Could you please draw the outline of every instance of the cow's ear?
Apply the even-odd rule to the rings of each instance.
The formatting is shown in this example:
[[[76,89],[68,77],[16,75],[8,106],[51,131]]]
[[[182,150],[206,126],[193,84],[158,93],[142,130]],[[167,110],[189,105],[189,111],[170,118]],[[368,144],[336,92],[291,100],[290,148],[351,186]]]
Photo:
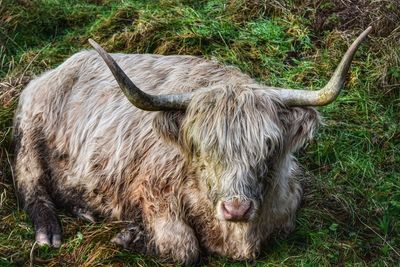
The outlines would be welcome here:
[[[184,111],[162,111],[155,115],[153,122],[153,129],[166,141],[174,144],[178,144],[180,139],[180,134],[182,121],[184,116]]]
[[[287,109],[283,111],[281,118],[284,125],[285,131],[285,138],[286,148],[291,152],[296,151],[303,146],[305,142],[310,140],[313,138],[315,131],[320,123],[321,123],[321,119],[318,112],[314,108],[308,107],[293,107]]]

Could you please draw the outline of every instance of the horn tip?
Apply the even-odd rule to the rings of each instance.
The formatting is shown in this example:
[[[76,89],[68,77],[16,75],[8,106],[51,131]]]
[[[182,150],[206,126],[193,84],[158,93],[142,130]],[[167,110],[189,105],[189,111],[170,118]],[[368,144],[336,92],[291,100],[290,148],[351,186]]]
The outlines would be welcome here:
[[[373,27],[371,26],[367,27],[368,28],[364,31],[367,35],[368,34],[372,31]]]
[[[89,38],[88,41],[90,44],[95,43],[97,43],[91,38]]]
[[[90,38],[89,37],[88,41],[91,46],[97,50],[100,46],[97,42]]]

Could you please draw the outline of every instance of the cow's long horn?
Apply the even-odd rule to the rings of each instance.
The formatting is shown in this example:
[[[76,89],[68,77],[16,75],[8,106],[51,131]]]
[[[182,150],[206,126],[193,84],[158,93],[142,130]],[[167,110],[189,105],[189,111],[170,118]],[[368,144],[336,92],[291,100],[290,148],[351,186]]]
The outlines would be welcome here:
[[[103,59],[111,71],[123,92],[131,103],[137,107],[143,110],[151,111],[172,110],[182,110],[186,109],[190,101],[193,96],[193,93],[172,94],[168,95],[151,95],[144,92],[137,87],[125,73],[110,55],[98,44],[93,40],[89,38],[89,42],[92,46],[99,54]]]
[[[345,81],[346,75],[350,67],[351,62],[355,53],[360,45],[371,31],[372,27],[370,26],[362,33],[359,36],[352,44],[348,49],[326,86],[321,89],[316,91],[275,88],[273,89],[279,89],[278,93],[285,104],[289,106],[321,106],[326,105],[334,101],[337,97],[341,90]]]

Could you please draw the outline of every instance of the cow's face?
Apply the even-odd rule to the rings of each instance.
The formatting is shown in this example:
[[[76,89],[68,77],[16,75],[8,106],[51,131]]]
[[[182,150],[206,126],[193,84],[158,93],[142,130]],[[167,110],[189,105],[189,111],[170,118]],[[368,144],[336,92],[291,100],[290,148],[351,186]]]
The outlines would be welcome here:
[[[200,188],[215,207],[215,214],[219,220],[234,221],[252,221],[261,213],[269,193],[278,179],[286,179],[283,168],[288,167],[285,161],[292,157],[291,153],[300,147],[307,138],[311,137],[317,121],[318,116],[314,109],[304,108],[294,108],[288,109],[283,106],[272,92],[250,88],[225,85],[224,87],[208,93],[200,94],[193,98],[186,112],[166,112],[155,118],[155,126],[164,138],[179,145],[189,162],[194,167]]]

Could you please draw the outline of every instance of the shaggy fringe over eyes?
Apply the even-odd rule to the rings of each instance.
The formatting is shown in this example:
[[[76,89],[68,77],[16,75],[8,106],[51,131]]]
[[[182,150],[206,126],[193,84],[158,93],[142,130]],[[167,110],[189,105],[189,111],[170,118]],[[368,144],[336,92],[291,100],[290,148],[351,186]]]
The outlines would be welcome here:
[[[237,81],[233,81],[232,83],[215,85],[215,90],[210,93],[200,94],[193,98],[187,111],[187,115],[183,122],[183,142],[186,149],[197,155],[206,155],[223,165],[242,164],[246,164],[248,167],[255,166],[266,159],[272,153],[279,148],[282,141],[282,128],[279,122],[277,108],[278,99],[273,93],[261,95],[254,89],[242,84]]]

